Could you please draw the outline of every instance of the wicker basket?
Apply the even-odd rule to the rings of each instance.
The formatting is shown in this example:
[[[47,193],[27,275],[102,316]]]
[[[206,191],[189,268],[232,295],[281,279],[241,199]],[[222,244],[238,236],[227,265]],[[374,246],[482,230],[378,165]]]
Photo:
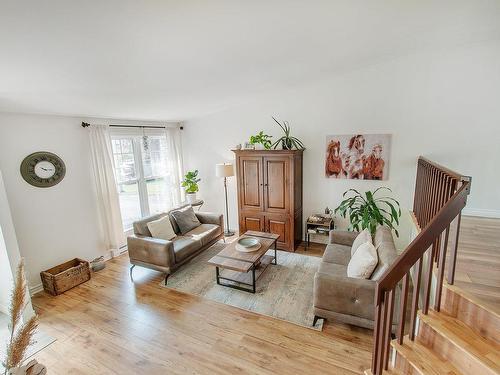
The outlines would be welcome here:
[[[76,258],[62,264],[40,273],[44,290],[49,293],[55,296],[61,294],[70,289],[91,279],[91,275],[89,262],[78,258]]]

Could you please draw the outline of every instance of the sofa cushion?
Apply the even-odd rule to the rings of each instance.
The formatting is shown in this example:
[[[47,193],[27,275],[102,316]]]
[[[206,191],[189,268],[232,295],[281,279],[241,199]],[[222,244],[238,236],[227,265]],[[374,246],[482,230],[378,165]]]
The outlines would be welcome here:
[[[328,244],[326,248],[322,258],[323,262],[333,263],[341,265],[347,266],[351,257],[351,247],[343,245],[335,244]]]
[[[370,231],[368,229],[364,229],[364,230],[360,232],[358,236],[354,239],[351,249],[351,257],[352,257],[358,248],[358,247],[367,242],[368,242],[372,243],[372,239]]]
[[[173,229],[169,216],[165,215],[159,219],[148,222],[147,225],[152,237],[166,240],[170,240],[174,238],[176,234]]]
[[[375,280],[379,280],[385,272],[392,264],[398,256],[391,230],[390,228],[383,226],[379,226],[376,231],[375,238],[375,245],[377,248],[378,258],[378,262],[377,266],[369,279]]]
[[[377,264],[378,260],[377,252],[374,246],[371,242],[366,242],[361,245],[358,248],[352,256],[347,266],[347,276],[352,278],[367,279],[371,276]]]
[[[194,212],[192,205],[188,207],[181,210],[172,211],[170,214],[173,217],[179,228],[180,233],[183,235],[197,227],[201,224]]]
[[[209,224],[202,224],[187,233],[184,236],[192,238],[196,240],[200,240],[203,246],[204,246],[216,238],[221,234],[221,228],[219,225]]]
[[[318,273],[322,273],[330,275],[335,275],[339,276],[346,277],[347,267],[348,266],[338,264],[325,262],[321,262],[318,271]]]
[[[173,245],[176,263],[181,262],[192,255],[198,252],[198,251],[202,246],[201,240],[197,240],[190,237],[182,236],[178,236],[173,239]]]
[[[313,299],[314,307],[325,310],[333,311],[339,314],[351,315],[367,319],[373,320],[374,308],[374,296],[376,284],[374,281],[366,279],[355,279],[346,277],[346,267],[344,266],[322,262],[320,269],[316,274],[314,280],[314,294]]]
[[[133,225],[134,234],[136,235],[143,236],[152,237],[152,235],[147,225],[149,222],[157,220],[167,215],[167,213],[161,213],[143,218],[134,222]]]

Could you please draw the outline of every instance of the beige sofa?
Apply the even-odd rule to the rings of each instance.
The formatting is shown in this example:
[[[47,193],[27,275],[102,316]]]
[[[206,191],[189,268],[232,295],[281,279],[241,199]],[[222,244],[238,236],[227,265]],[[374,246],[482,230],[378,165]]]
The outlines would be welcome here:
[[[374,244],[377,249],[379,260],[376,268],[369,279],[356,279],[347,277],[347,268],[351,255],[351,246],[358,233],[334,230],[330,232],[330,239],[325,251],[323,258],[314,280],[314,320],[313,325],[321,318],[373,329],[374,323],[374,301],[376,282],[396,259],[397,254],[391,231],[388,227],[379,226],[374,237]],[[397,290],[395,299],[399,301],[399,294]],[[395,316],[393,323],[397,320]]]
[[[178,268],[219,240],[224,238],[223,215],[203,212],[195,212],[198,219],[202,224],[184,235],[180,235],[180,231],[178,226],[174,219],[169,213],[175,210],[147,217],[133,223],[134,235],[127,237],[128,251],[131,265],[130,272],[130,276],[132,280],[132,270],[137,265],[145,267],[166,273],[165,284],[167,284],[168,277]],[[147,226],[148,222],[160,219],[160,218],[169,215],[172,226],[177,235],[172,241],[155,238],[153,238]]]

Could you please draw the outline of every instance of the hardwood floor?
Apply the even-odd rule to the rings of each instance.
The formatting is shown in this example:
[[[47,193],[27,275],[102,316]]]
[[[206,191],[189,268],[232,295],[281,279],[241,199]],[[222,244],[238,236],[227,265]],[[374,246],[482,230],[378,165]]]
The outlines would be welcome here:
[[[500,219],[495,219],[472,217],[463,217],[460,232],[455,285],[472,294],[493,310],[500,313]]]
[[[341,374],[360,374],[370,365],[371,331],[338,324],[327,325],[323,333],[179,292],[160,287],[162,274],[138,267],[134,271],[134,284],[130,280],[128,274],[128,259],[126,255],[107,262],[106,269],[94,275],[92,280],[55,298],[42,292],[32,299],[41,319],[41,328],[58,340],[35,356],[48,367],[50,374],[293,374],[330,373]]]
[[[360,374],[370,366],[372,338],[372,331],[340,324],[325,324],[323,333],[158,286],[163,277],[160,273],[138,267],[134,271],[134,284],[130,281],[128,273],[128,259],[126,255],[109,261],[105,270],[93,275],[92,280],[57,297],[50,296],[42,292],[33,297],[33,303],[41,319],[41,327],[49,334],[57,338],[56,342],[37,354],[36,358],[47,366],[50,374],[305,374]],[[496,307],[500,306],[500,252],[500,220],[472,218],[464,218],[457,267],[457,284]],[[312,244],[306,251],[301,245],[296,252],[321,257],[325,245]]]

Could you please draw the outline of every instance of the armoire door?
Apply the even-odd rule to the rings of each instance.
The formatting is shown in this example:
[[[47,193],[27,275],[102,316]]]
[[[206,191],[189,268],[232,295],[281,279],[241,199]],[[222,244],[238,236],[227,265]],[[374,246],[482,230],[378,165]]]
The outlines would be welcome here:
[[[247,213],[243,212],[240,215],[240,235],[245,233],[247,231],[265,231],[265,224],[264,217],[260,214],[251,212]]]
[[[263,174],[262,165],[263,161],[262,157],[246,156],[241,156],[239,163],[239,168],[240,208],[244,210],[248,209],[262,211],[264,207],[263,200]]]
[[[264,209],[266,212],[279,213],[288,213],[290,208],[289,186],[290,168],[290,162],[288,157],[272,156],[268,156],[263,159],[264,166],[263,170],[264,176]]]
[[[277,248],[288,249],[291,241],[290,225],[287,216],[283,215],[266,215],[265,220],[265,231],[271,233],[279,235],[277,242]]]

